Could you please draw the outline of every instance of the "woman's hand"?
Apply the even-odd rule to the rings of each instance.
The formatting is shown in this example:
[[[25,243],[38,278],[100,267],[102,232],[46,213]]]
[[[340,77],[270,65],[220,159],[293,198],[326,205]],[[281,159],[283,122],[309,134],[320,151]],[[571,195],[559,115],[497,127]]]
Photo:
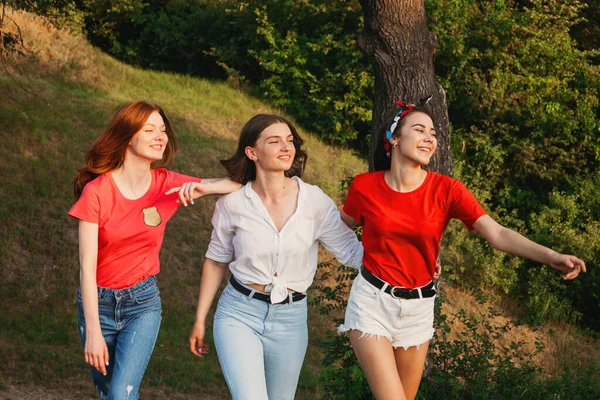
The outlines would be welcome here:
[[[440,278],[442,270],[442,266],[438,263],[436,263],[436,266],[433,277],[433,280],[437,280]]]
[[[558,253],[544,246],[535,243],[514,231],[502,226],[494,221],[489,215],[485,215],[476,220],[473,226],[492,246],[498,250],[519,256],[528,258],[535,261],[549,265],[556,269],[567,273],[561,277],[566,280],[571,280],[577,277],[580,272],[586,272],[586,267],[584,262],[575,256]]]
[[[223,263],[215,261],[206,257],[202,270],[202,274],[200,286],[198,303],[196,313],[195,323],[189,338],[190,350],[196,356],[201,357],[209,352],[208,346],[204,343],[205,331],[205,322],[213,300],[219,288],[222,281],[228,270],[228,263]]]
[[[179,187],[175,187],[171,189],[164,194],[168,195],[177,192],[179,197],[178,201],[187,207],[188,201],[190,204],[194,204],[193,200],[198,198],[204,195],[208,194],[205,183],[200,182],[186,182]]]
[[[109,358],[107,346],[101,332],[94,333],[89,331],[86,334],[86,338],[84,351],[85,361],[105,376],[107,374],[106,369],[109,363]]]
[[[190,351],[195,355],[202,358],[204,354],[208,354],[209,350],[207,345],[203,341],[205,334],[205,324],[196,323],[194,326],[189,339],[190,347]]]
[[[554,253],[550,265],[554,268],[567,273],[561,277],[565,280],[571,280],[577,277],[580,272],[586,272],[585,262],[575,256],[557,253]]]
[[[207,178],[209,179],[204,179],[200,182],[187,182],[182,185],[183,186],[172,188],[164,194],[168,195],[179,191],[179,201],[186,207],[188,202],[194,204],[193,200],[205,195],[221,195],[230,193],[240,188],[241,184],[228,178]]]

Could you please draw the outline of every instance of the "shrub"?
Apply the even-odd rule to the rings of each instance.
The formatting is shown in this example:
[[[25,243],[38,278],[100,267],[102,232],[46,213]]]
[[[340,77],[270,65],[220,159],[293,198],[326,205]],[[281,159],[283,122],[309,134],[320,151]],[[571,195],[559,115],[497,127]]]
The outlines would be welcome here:
[[[598,54],[597,50],[581,50],[570,35],[571,28],[581,21],[582,5],[576,0],[495,1],[484,3],[468,0],[454,1],[426,1],[432,28],[439,38],[437,69],[449,99],[449,114],[452,127],[455,173],[477,196],[491,215],[501,223],[543,244],[585,258],[592,272],[597,262],[598,245],[594,219],[588,215],[598,213],[598,204],[583,199],[592,195],[591,183],[582,183],[600,167],[597,133],[600,129],[598,92],[600,88],[599,69],[590,61]],[[589,294],[597,279],[593,273],[567,284],[559,283],[559,273],[540,270],[533,262],[497,254],[475,236],[465,237],[459,229],[450,227],[444,238],[445,248],[442,254],[447,269],[464,283],[522,296],[536,318],[576,320],[578,314],[569,312],[573,305],[580,314],[591,303],[596,311],[599,302]],[[579,190],[582,184],[591,191]]]

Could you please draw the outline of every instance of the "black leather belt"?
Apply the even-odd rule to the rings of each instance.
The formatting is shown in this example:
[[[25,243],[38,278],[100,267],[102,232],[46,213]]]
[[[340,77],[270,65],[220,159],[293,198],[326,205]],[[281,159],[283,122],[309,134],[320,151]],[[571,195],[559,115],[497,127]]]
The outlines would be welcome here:
[[[361,269],[361,275],[371,284],[380,290],[386,283],[387,285],[384,291],[388,294],[395,298],[408,299],[429,298],[435,296],[436,292],[433,281],[423,287],[412,289],[390,285],[373,274],[366,268],[363,266]]]
[[[253,291],[250,289],[244,286],[239,282],[235,278],[232,273],[229,281],[232,286],[238,291],[243,294],[250,297]],[[252,298],[266,302],[272,304],[270,295],[255,291],[251,297]],[[291,293],[292,302],[296,302],[301,300],[305,298],[306,294],[299,292],[295,291]],[[274,304],[288,304],[290,301],[290,296],[288,295],[284,300],[280,302]]]

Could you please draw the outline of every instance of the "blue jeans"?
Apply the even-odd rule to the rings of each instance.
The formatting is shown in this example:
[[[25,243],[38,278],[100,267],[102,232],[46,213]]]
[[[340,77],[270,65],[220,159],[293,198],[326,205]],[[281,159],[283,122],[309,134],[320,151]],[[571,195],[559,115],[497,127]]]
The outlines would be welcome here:
[[[138,389],[154,347],[160,326],[162,310],[160,296],[155,277],[151,277],[127,289],[110,289],[98,287],[98,305],[101,330],[108,348],[109,358],[106,377],[90,366],[93,382],[101,399],[118,400],[135,400],[139,398]],[[80,290],[77,295],[78,307],[78,321],[81,340],[84,347],[86,338],[85,321]]]
[[[293,400],[308,342],[307,319],[307,303],[306,298],[294,303],[273,305],[244,295],[228,284],[221,295],[215,315],[213,330],[214,339],[219,361],[231,394],[234,400]]]

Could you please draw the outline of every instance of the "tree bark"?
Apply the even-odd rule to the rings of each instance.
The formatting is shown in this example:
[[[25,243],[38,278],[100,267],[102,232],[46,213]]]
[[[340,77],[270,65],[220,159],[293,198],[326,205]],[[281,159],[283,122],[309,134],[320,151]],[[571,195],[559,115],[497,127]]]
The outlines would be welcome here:
[[[434,56],[437,39],[435,35],[428,30],[424,4],[424,0],[360,0],[364,14],[364,30],[359,34],[357,42],[361,51],[371,59],[374,65],[375,79],[375,88],[372,117],[371,144],[369,168],[373,171],[373,152],[382,127],[388,123],[386,119],[396,107],[394,102],[400,100],[411,104],[429,96],[434,96],[428,105],[433,117],[438,139],[438,148],[427,169],[447,175],[452,175],[452,164],[450,148],[449,125],[445,92],[437,80],[434,69]]]

